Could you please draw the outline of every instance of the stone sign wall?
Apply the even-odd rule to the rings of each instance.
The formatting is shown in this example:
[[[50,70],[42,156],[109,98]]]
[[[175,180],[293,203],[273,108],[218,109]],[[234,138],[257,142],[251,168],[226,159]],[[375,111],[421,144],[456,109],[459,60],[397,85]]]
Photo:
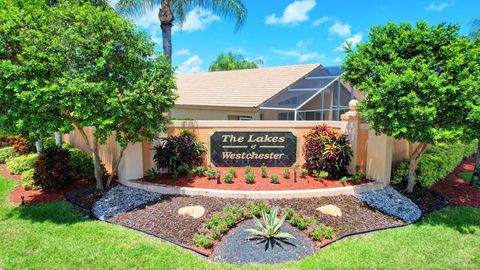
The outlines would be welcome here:
[[[258,167],[262,166],[273,167],[289,167],[295,164],[297,155],[297,137],[291,132],[268,132],[256,131],[252,132],[248,131],[216,131],[210,138],[210,159],[213,165],[220,167],[240,167],[247,166]]]

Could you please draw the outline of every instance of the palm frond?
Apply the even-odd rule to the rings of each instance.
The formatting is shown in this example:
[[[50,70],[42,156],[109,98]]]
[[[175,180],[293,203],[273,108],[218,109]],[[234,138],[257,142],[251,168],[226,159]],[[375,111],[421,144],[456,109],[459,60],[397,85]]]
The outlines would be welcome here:
[[[115,8],[120,14],[125,15],[138,16],[144,14],[149,11],[161,5],[161,0],[119,0],[115,6]]]

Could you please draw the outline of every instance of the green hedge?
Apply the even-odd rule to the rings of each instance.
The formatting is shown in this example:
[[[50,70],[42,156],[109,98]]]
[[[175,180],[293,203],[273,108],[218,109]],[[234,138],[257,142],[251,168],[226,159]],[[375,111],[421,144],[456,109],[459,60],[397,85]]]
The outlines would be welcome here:
[[[38,153],[32,153],[34,154],[29,154],[25,155],[17,156],[7,160],[6,164],[8,169],[10,173],[15,174],[20,174],[23,172],[34,168],[34,165],[38,157]]]
[[[5,147],[0,149],[0,163],[4,163],[9,159],[14,156],[13,149],[13,147],[9,146],[11,147]]]
[[[24,189],[27,190],[33,189],[37,188],[34,181],[34,169],[30,169],[23,172],[22,171],[21,178],[21,183]]]
[[[465,158],[472,156],[477,151],[477,142],[476,141],[466,144],[459,143],[443,144],[438,144],[433,146],[428,150],[420,158],[416,172],[416,181],[426,187],[432,187],[434,184],[443,179],[455,169],[461,162]],[[397,167],[393,173],[391,183],[395,185],[407,180],[409,161],[404,159]]]

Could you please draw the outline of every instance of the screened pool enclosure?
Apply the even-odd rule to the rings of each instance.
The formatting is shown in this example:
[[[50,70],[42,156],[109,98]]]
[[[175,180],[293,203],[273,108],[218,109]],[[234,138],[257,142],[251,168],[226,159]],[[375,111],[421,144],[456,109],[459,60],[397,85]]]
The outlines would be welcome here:
[[[260,106],[260,119],[265,120],[331,120],[336,121],[340,120],[340,115],[348,111],[348,104],[350,100],[354,98],[354,90],[346,87],[341,81],[340,75],[345,72],[338,67],[324,67],[320,66],[311,72],[305,77],[296,82],[267,101]]]

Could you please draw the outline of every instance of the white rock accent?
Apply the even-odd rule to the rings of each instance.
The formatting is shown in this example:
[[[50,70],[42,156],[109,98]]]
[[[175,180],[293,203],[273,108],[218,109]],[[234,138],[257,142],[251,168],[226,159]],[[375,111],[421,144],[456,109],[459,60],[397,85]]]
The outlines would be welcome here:
[[[195,206],[189,206],[178,209],[177,213],[180,215],[187,215],[192,217],[195,219],[197,219],[201,217],[205,214],[205,209],[203,206],[197,205]]]
[[[317,208],[316,210],[319,211],[324,214],[333,216],[340,217],[342,216],[342,212],[341,209],[334,205],[330,205],[332,204],[328,205],[325,205]]]

